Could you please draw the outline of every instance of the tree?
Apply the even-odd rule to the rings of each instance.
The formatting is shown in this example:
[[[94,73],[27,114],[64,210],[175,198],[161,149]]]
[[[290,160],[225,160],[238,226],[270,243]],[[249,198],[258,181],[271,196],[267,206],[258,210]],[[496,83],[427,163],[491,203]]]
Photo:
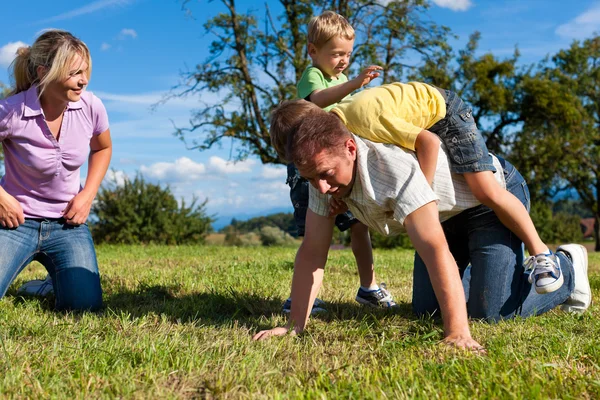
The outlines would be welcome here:
[[[473,107],[473,116],[486,142],[488,149],[497,154],[508,154],[515,137],[514,132],[523,121],[521,113],[522,82],[528,71],[528,67],[518,68],[519,53],[517,48],[512,56],[506,59],[499,59],[489,52],[476,57],[480,35],[478,31],[471,35],[468,43],[465,48],[459,51],[456,58],[449,54],[434,60],[429,60],[410,78],[428,82],[442,88],[454,91],[469,105]]]
[[[184,83],[174,89],[172,96],[213,93],[220,95],[218,104],[204,104],[191,116],[191,127],[176,128],[176,135],[194,149],[204,150],[223,143],[229,137],[236,146],[236,160],[255,154],[264,163],[281,163],[270,143],[268,131],[268,118],[270,110],[282,101],[295,98],[295,85],[309,62],[306,53],[306,26],[310,18],[327,9],[336,11],[347,17],[357,32],[353,65],[362,66],[379,63],[383,68],[385,81],[397,80],[414,70],[425,60],[435,60],[449,53],[450,48],[445,41],[450,31],[420,17],[428,7],[428,2],[423,0],[410,0],[386,2],[375,2],[364,0],[348,0],[326,1],[316,4],[308,0],[279,0],[280,14],[274,18],[271,8],[266,4],[264,19],[260,21],[253,12],[240,13],[234,0],[220,0],[225,10],[208,20],[204,25],[206,32],[215,37],[209,48],[210,56],[193,70],[183,74]],[[190,0],[183,0],[184,8],[189,6]]]
[[[574,41],[569,49],[559,51],[551,60],[545,60],[537,73],[524,82],[526,88],[522,106],[522,114],[524,121],[523,129],[515,146],[515,154],[541,191],[551,196],[562,190],[574,189],[583,203],[593,214],[598,228],[600,205],[599,195],[600,187],[600,169],[598,162],[600,155],[600,37],[596,36],[582,42]],[[600,236],[596,228],[596,251],[600,251]]]
[[[92,208],[93,212],[98,220],[92,224],[92,234],[96,242],[121,243],[125,244],[142,243],[173,244],[202,243],[206,234],[210,232],[212,219],[206,215],[205,207],[206,201],[198,205],[195,198],[188,207],[183,200],[180,206],[168,187],[163,188],[159,185],[146,182],[141,175],[137,175],[133,181],[126,179],[123,185],[118,185],[114,182],[110,185],[101,187]]]

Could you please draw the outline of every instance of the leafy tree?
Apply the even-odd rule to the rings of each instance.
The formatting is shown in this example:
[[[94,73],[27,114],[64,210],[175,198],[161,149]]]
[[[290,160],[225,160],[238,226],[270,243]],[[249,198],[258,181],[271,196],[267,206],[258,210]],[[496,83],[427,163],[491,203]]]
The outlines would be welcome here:
[[[468,43],[465,48],[459,51],[456,58],[449,53],[436,60],[429,60],[410,78],[428,82],[442,88],[454,91],[468,104],[473,107],[473,116],[479,128],[486,140],[487,147],[496,154],[507,154],[514,139],[514,131],[524,121],[521,114],[522,80],[527,73],[527,69],[517,67],[519,52],[515,49],[513,56],[506,59],[499,59],[489,52],[476,57],[480,35],[478,31],[471,35]]]
[[[553,243],[555,244],[581,241],[583,238],[580,226],[580,217],[560,212],[558,213],[553,213],[551,203],[539,201],[532,205],[531,214],[532,219],[542,240],[546,243]]]
[[[538,72],[526,81],[526,94],[523,99],[522,114],[525,122],[521,133],[515,146],[515,153],[526,171],[537,186],[535,190],[551,196],[562,190],[574,189],[587,209],[592,212],[598,226],[600,207],[599,193],[600,189],[600,168],[597,163],[600,158],[600,35],[581,42],[575,40],[569,49],[559,51],[553,58],[545,61]],[[596,231],[596,251],[600,250],[600,237]]]
[[[235,0],[219,0],[226,10],[210,18],[204,25],[206,32],[215,38],[209,48],[210,56],[193,70],[183,74],[184,84],[174,89],[173,96],[212,92],[220,96],[219,104],[204,104],[191,116],[191,126],[176,129],[176,135],[195,149],[204,150],[220,144],[229,137],[237,146],[236,158],[240,159],[252,154],[260,158],[263,163],[281,163],[271,145],[268,130],[268,116],[271,109],[280,102],[295,97],[295,85],[309,62],[306,53],[306,26],[310,18],[329,8],[347,17],[357,32],[353,65],[355,70],[370,64],[380,64],[383,68],[384,81],[397,80],[414,70],[425,60],[435,60],[449,53],[450,49],[446,42],[449,30],[421,17],[428,7],[428,2],[423,0],[410,0],[383,2],[360,0],[323,1],[316,3],[306,0],[280,0],[276,7],[281,8],[281,13],[275,17],[270,7],[265,5],[264,19],[260,20],[253,11],[241,12],[236,8]],[[189,11],[190,0],[183,0],[183,6]]]
[[[146,182],[139,173],[133,181],[126,179],[122,187],[114,182],[110,185],[101,187],[92,208],[97,220],[92,226],[92,234],[96,242],[103,242],[128,244],[139,243],[175,244],[202,243],[206,234],[210,232],[212,219],[206,213],[205,209],[206,201],[198,205],[195,198],[190,205],[186,205],[184,201],[179,205],[169,188]]]

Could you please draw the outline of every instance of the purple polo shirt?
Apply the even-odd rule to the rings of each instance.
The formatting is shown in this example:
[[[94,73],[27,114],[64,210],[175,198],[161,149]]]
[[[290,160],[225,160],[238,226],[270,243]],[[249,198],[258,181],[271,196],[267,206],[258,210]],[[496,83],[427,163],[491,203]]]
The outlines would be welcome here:
[[[84,91],[78,102],[69,102],[63,118],[59,139],[55,139],[47,126],[37,94],[37,86],[28,90],[9,97],[0,101],[0,138],[4,151],[5,174],[0,181],[0,185],[21,204],[26,218],[61,218],[61,212],[72,198],[82,189],[80,181],[80,167],[89,157],[91,135],[97,135],[107,130],[109,126],[106,110],[101,101],[90,92]]]

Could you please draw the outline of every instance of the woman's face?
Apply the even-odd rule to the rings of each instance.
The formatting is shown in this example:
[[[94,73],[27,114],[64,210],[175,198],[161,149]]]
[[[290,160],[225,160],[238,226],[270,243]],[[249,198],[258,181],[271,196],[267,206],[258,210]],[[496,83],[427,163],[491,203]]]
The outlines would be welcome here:
[[[54,101],[65,102],[74,102],[79,101],[80,97],[88,83],[87,72],[89,65],[78,53],[73,58],[70,65],[67,77],[60,81],[49,82],[44,89],[43,96],[46,96]]]

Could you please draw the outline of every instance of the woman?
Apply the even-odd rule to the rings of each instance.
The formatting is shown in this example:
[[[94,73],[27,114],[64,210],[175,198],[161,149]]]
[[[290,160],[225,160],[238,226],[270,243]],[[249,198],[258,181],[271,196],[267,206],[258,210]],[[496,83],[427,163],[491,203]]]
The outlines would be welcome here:
[[[51,277],[56,298],[56,308],[62,310],[96,310],[102,306],[102,294],[94,245],[86,222],[94,198],[108,168],[112,152],[107,113],[101,101],[91,93],[84,91],[90,78],[92,64],[89,50],[84,43],[66,31],[50,30],[40,35],[32,46],[18,49],[16,58],[12,65],[15,88],[9,97],[0,101],[0,139],[4,150],[5,173],[0,183],[0,298],[15,278],[33,259],[43,264]],[[87,178],[82,189],[80,182],[80,167],[90,155]]]

